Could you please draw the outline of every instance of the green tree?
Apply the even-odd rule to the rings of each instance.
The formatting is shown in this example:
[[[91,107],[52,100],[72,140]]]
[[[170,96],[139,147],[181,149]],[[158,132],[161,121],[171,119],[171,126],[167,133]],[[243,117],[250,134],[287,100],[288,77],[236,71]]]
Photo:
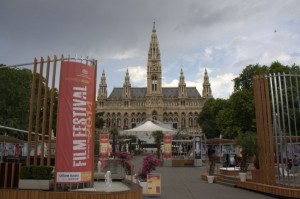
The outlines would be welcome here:
[[[26,130],[28,129],[29,110],[31,94],[32,80],[32,71],[28,69],[24,69],[6,68],[2,67],[0,70],[0,110],[0,125],[7,126],[19,129]],[[36,107],[34,107],[33,112],[33,132],[41,132],[42,127],[43,107],[44,96],[45,86],[45,79],[43,78],[41,101],[41,107],[39,120],[40,124],[38,130],[35,130],[35,123]],[[56,128],[56,121],[57,113],[56,115],[58,96],[57,89],[54,89],[54,98],[53,119],[52,128],[55,134]],[[0,135],[5,133],[23,140],[27,140],[27,134],[0,129]],[[50,110],[50,94],[51,90],[47,88],[48,93],[47,102],[47,113],[48,115]],[[36,89],[34,102],[36,103],[37,93],[37,85]],[[39,80],[39,73],[36,76],[36,84]],[[49,120],[49,114],[46,123],[48,126]],[[46,135],[48,132],[46,127],[46,129]]]
[[[261,66],[258,64],[254,65],[249,65],[245,67],[240,75],[234,79],[234,90],[237,91],[245,89],[251,89],[252,91],[253,85],[253,78],[255,75],[266,74],[268,73],[268,67],[266,66]]]
[[[216,123],[218,127],[224,138],[234,139],[239,133],[240,131],[241,130],[234,125],[235,122],[233,116],[233,110],[230,108],[225,108],[221,110],[220,110],[217,115],[216,118]],[[228,99],[227,101],[229,101]]]
[[[97,112],[95,115],[95,128],[100,129],[102,129],[104,125],[104,121],[102,117],[104,114],[104,112]]]
[[[257,137],[255,132],[248,131],[247,133],[241,134],[238,136],[235,142],[235,145],[239,146],[242,150],[241,155],[242,153],[241,165],[240,163],[241,171],[243,172],[247,172],[248,167],[250,159],[255,155],[258,153]]]
[[[300,73],[300,69],[298,65],[288,66],[283,66],[280,62],[276,61],[269,66],[262,66],[258,64],[254,65],[249,65],[245,67],[240,75],[234,79],[234,91],[228,100],[212,99],[206,102],[201,112],[198,117],[198,122],[206,136],[209,138],[217,137],[221,132],[225,138],[229,138],[233,139],[242,134],[252,132],[256,132],[256,126],[255,109],[253,87],[253,77],[256,75],[266,75],[276,73]],[[298,113],[296,117],[297,119],[299,114]]]
[[[95,114],[95,130],[94,147],[94,153],[96,157],[98,157],[100,153],[100,142],[99,138],[101,136],[99,135],[100,133],[99,129],[102,129],[104,125],[104,121],[103,121],[102,117],[104,113],[105,112],[98,112],[96,113]]]
[[[198,120],[197,120],[202,129],[203,133],[205,133],[206,137],[209,138],[214,138],[219,136],[221,132],[217,125],[216,117],[219,111],[220,111],[226,107],[227,105],[227,101],[223,99],[210,99],[205,103],[201,112],[198,116]]]
[[[254,102],[253,89],[243,89],[232,94],[229,99],[230,107],[232,115],[233,123],[233,125],[237,127],[241,133],[245,133],[246,131],[250,131],[254,132],[256,131],[255,118],[255,106]]]
[[[162,140],[164,136],[163,132],[158,130],[159,131],[156,131],[152,132],[152,136],[154,137],[154,140],[156,144],[157,148],[157,158],[160,159],[161,143]]]

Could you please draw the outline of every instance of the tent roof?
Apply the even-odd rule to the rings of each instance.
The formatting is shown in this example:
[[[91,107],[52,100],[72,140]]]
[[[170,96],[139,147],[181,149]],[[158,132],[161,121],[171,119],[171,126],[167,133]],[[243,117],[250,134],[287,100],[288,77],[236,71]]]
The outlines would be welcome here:
[[[159,125],[155,124],[151,121],[147,121],[141,125],[134,128],[132,129],[122,131],[125,132],[150,132],[157,131],[168,132],[173,133],[171,132],[175,133],[176,130],[166,128]]]
[[[134,135],[138,137],[141,140],[143,140],[147,142],[148,143],[154,143],[154,139],[152,135],[152,132],[157,131],[162,131],[164,135],[172,135],[176,134],[176,130],[175,129],[171,129],[161,126],[156,124],[151,121],[146,121],[146,122],[132,129],[121,131],[120,134],[130,135]]]

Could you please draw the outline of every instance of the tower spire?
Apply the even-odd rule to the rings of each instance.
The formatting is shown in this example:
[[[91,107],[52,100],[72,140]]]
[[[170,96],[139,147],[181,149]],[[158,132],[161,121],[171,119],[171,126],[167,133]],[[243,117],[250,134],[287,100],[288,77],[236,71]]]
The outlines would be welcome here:
[[[103,107],[104,106],[104,102],[107,98],[107,87],[105,73],[104,69],[103,69],[101,78],[99,86],[97,100],[99,101],[100,105],[100,107]]]
[[[208,75],[207,70],[205,67],[204,77],[203,88],[202,93],[202,97],[207,98],[211,98],[213,97],[212,94],[211,88],[209,80],[209,76]]]
[[[161,66],[161,62],[159,44],[157,37],[155,24],[155,20],[153,23],[153,27],[151,37],[148,54],[147,73],[147,95],[151,95],[162,96],[162,81]]]
[[[128,67],[126,71],[125,80],[123,86],[123,98],[126,99],[131,98],[131,87],[129,74],[128,69]]]
[[[186,85],[183,71],[182,67],[181,65],[181,69],[180,76],[178,86],[178,96],[179,98],[183,98],[187,97],[186,89]]]

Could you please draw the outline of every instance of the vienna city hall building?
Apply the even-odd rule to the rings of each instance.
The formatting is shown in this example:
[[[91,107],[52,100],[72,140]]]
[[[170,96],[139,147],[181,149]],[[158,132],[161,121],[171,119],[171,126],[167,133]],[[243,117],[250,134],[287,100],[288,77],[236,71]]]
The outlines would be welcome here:
[[[212,98],[212,93],[208,75],[205,68],[202,95],[202,97],[196,88],[197,87],[187,87],[185,81],[184,73],[182,69],[180,70],[178,87],[162,87],[162,75],[161,56],[156,31],[155,24],[154,22],[153,26],[150,44],[148,53],[147,72],[147,87],[131,87],[130,79],[130,75],[127,68],[124,80],[123,87],[114,88],[108,97],[107,92],[106,75],[103,69],[97,97],[97,112],[103,112],[104,127],[103,128],[108,130],[112,128],[117,128],[119,131],[133,128],[141,124],[147,120],[155,120],[165,124],[167,124],[181,132],[192,135],[200,133],[200,128],[197,122],[198,115],[201,111],[204,104],[209,98]]]

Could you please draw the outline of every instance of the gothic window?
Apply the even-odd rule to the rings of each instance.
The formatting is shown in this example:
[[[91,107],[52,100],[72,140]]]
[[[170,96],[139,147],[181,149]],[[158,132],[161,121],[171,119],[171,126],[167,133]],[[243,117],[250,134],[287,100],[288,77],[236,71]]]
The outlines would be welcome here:
[[[158,76],[154,75],[152,77],[152,91],[157,91],[157,77]]]
[[[157,120],[157,113],[158,112],[154,111],[152,113],[152,119]]]
[[[112,127],[116,127],[116,119],[114,118],[112,118]]]
[[[193,127],[193,118],[191,116],[189,119],[189,127]]]
[[[124,120],[124,128],[128,128],[128,119],[126,117]]]
[[[183,99],[181,102],[181,106],[185,106],[185,101]]]
[[[142,114],[142,121],[145,121],[146,119],[146,113],[144,111]]]
[[[197,117],[195,117],[194,120],[194,125],[196,128],[198,123],[197,122]]]
[[[108,117],[106,120],[106,127],[109,128],[110,128],[110,119]]]
[[[181,127],[184,128],[186,127],[186,119],[185,118],[186,114],[183,112],[181,115]]]
[[[119,118],[117,118],[117,127],[121,127],[121,119]]]
[[[168,116],[167,112],[164,112],[163,115],[163,121],[165,124],[168,120],[167,116],[168,118]]]
[[[182,128],[185,128],[186,126],[186,119],[184,118],[182,118],[181,125]]]

